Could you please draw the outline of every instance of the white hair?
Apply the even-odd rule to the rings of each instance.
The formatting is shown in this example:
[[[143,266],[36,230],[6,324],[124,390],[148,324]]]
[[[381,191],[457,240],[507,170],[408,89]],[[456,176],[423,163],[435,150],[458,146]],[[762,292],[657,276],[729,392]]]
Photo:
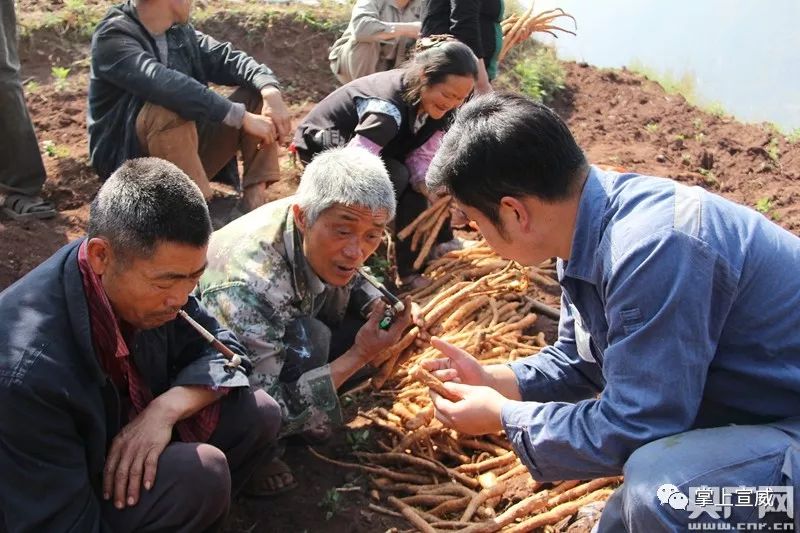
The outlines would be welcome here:
[[[317,154],[305,169],[296,193],[297,203],[305,214],[309,226],[314,224],[322,212],[335,204],[368,208],[374,213],[385,210],[389,213],[389,220],[394,219],[396,207],[395,192],[384,164],[380,157],[361,148],[351,147],[341,147],[327,150]]]

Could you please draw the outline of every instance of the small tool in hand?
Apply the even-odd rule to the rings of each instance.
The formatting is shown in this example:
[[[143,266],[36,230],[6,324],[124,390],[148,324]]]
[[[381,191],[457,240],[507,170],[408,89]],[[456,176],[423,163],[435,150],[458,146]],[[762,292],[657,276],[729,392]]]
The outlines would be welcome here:
[[[210,344],[224,356],[228,360],[225,364],[225,370],[234,371],[241,365],[242,361],[241,356],[234,352],[220,341],[210,332],[186,313],[185,311],[179,309],[178,314]]]
[[[397,313],[401,313],[405,310],[405,306],[402,301],[393,294],[378,280],[361,267],[358,272],[372,285],[379,290],[384,298],[389,304],[384,311],[384,315],[379,324],[380,329],[388,329]]]

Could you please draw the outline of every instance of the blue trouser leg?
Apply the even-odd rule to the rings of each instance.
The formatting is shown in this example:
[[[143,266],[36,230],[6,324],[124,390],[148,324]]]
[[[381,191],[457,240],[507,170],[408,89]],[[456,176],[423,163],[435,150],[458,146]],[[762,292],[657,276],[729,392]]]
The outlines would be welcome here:
[[[659,487],[666,484],[675,485],[679,491],[688,496],[693,492],[689,488],[705,486],[713,488],[738,487],[794,486],[794,510],[800,503],[800,417],[778,423],[756,426],[731,426],[695,430],[654,441],[640,448],[631,455],[624,468],[625,482],[608,501],[597,529],[598,533],[623,532],[686,532],[695,524],[719,521],[731,524],[734,531],[737,524],[778,522],[782,523],[790,521],[785,513],[768,513],[760,520],[758,507],[733,506],[728,518],[720,511],[718,520],[705,511],[691,520],[692,512],[661,503],[657,494]]]

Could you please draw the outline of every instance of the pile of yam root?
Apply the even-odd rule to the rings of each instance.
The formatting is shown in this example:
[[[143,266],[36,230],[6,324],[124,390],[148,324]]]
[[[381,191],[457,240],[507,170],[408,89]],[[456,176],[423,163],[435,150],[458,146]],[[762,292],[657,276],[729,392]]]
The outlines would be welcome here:
[[[385,399],[384,406],[359,411],[359,417],[371,430],[378,452],[353,452],[354,460],[333,460],[311,449],[314,456],[342,467],[360,470],[369,479],[372,511],[405,517],[413,531],[516,532],[537,530],[587,532],[598,518],[602,505],[622,479],[615,477],[585,481],[567,480],[555,483],[535,483],[502,432],[474,438],[446,428],[435,418],[427,383],[438,389],[442,386],[434,376],[418,369],[424,359],[442,357],[427,341],[433,334],[472,353],[485,364],[500,363],[536,354],[545,344],[544,335],[535,331],[539,314],[557,319],[556,311],[539,300],[544,285],[553,293],[554,267],[550,262],[535,268],[523,268],[494,254],[481,240],[477,246],[448,253],[430,264],[424,274],[432,284],[408,294],[420,305],[425,326],[412,328],[397,345],[379,354],[380,370],[372,379],[371,397]]]
[[[576,25],[575,18],[560,8],[544,11],[534,16],[534,1],[522,15],[513,14],[502,21],[501,26],[503,37],[503,42],[501,50],[498,56],[498,62],[501,62],[513,47],[525,41],[535,32],[547,33],[557,38],[557,31],[575,35],[575,32],[556,25],[555,21],[560,18],[569,18]]]

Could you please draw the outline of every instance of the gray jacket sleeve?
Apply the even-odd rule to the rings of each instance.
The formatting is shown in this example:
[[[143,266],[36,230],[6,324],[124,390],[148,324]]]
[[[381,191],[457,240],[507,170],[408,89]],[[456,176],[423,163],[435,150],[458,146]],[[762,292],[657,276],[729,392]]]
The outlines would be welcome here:
[[[376,34],[389,32],[390,28],[386,21],[381,19],[381,5],[384,0],[357,0],[353,8],[350,25],[355,40],[361,42],[372,42],[376,40],[372,36]]]
[[[244,52],[233,48],[232,44],[228,42],[221,42],[199,31],[195,31],[201,55],[201,59],[205,73],[211,82],[222,85],[248,87],[258,91],[268,86],[278,87],[279,83],[273,72],[265,65],[260,63]]]
[[[131,93],[143,100],[166,108],[175,112],[187,120],[209,120],[215,122],[222,122],[232,105],[230,101],[191,77],[169,68],[159,61],[153,53],[145,47],[139,36],[120,28],[109,25],[94,34],[92,46],[92,66],[94,75]]]

